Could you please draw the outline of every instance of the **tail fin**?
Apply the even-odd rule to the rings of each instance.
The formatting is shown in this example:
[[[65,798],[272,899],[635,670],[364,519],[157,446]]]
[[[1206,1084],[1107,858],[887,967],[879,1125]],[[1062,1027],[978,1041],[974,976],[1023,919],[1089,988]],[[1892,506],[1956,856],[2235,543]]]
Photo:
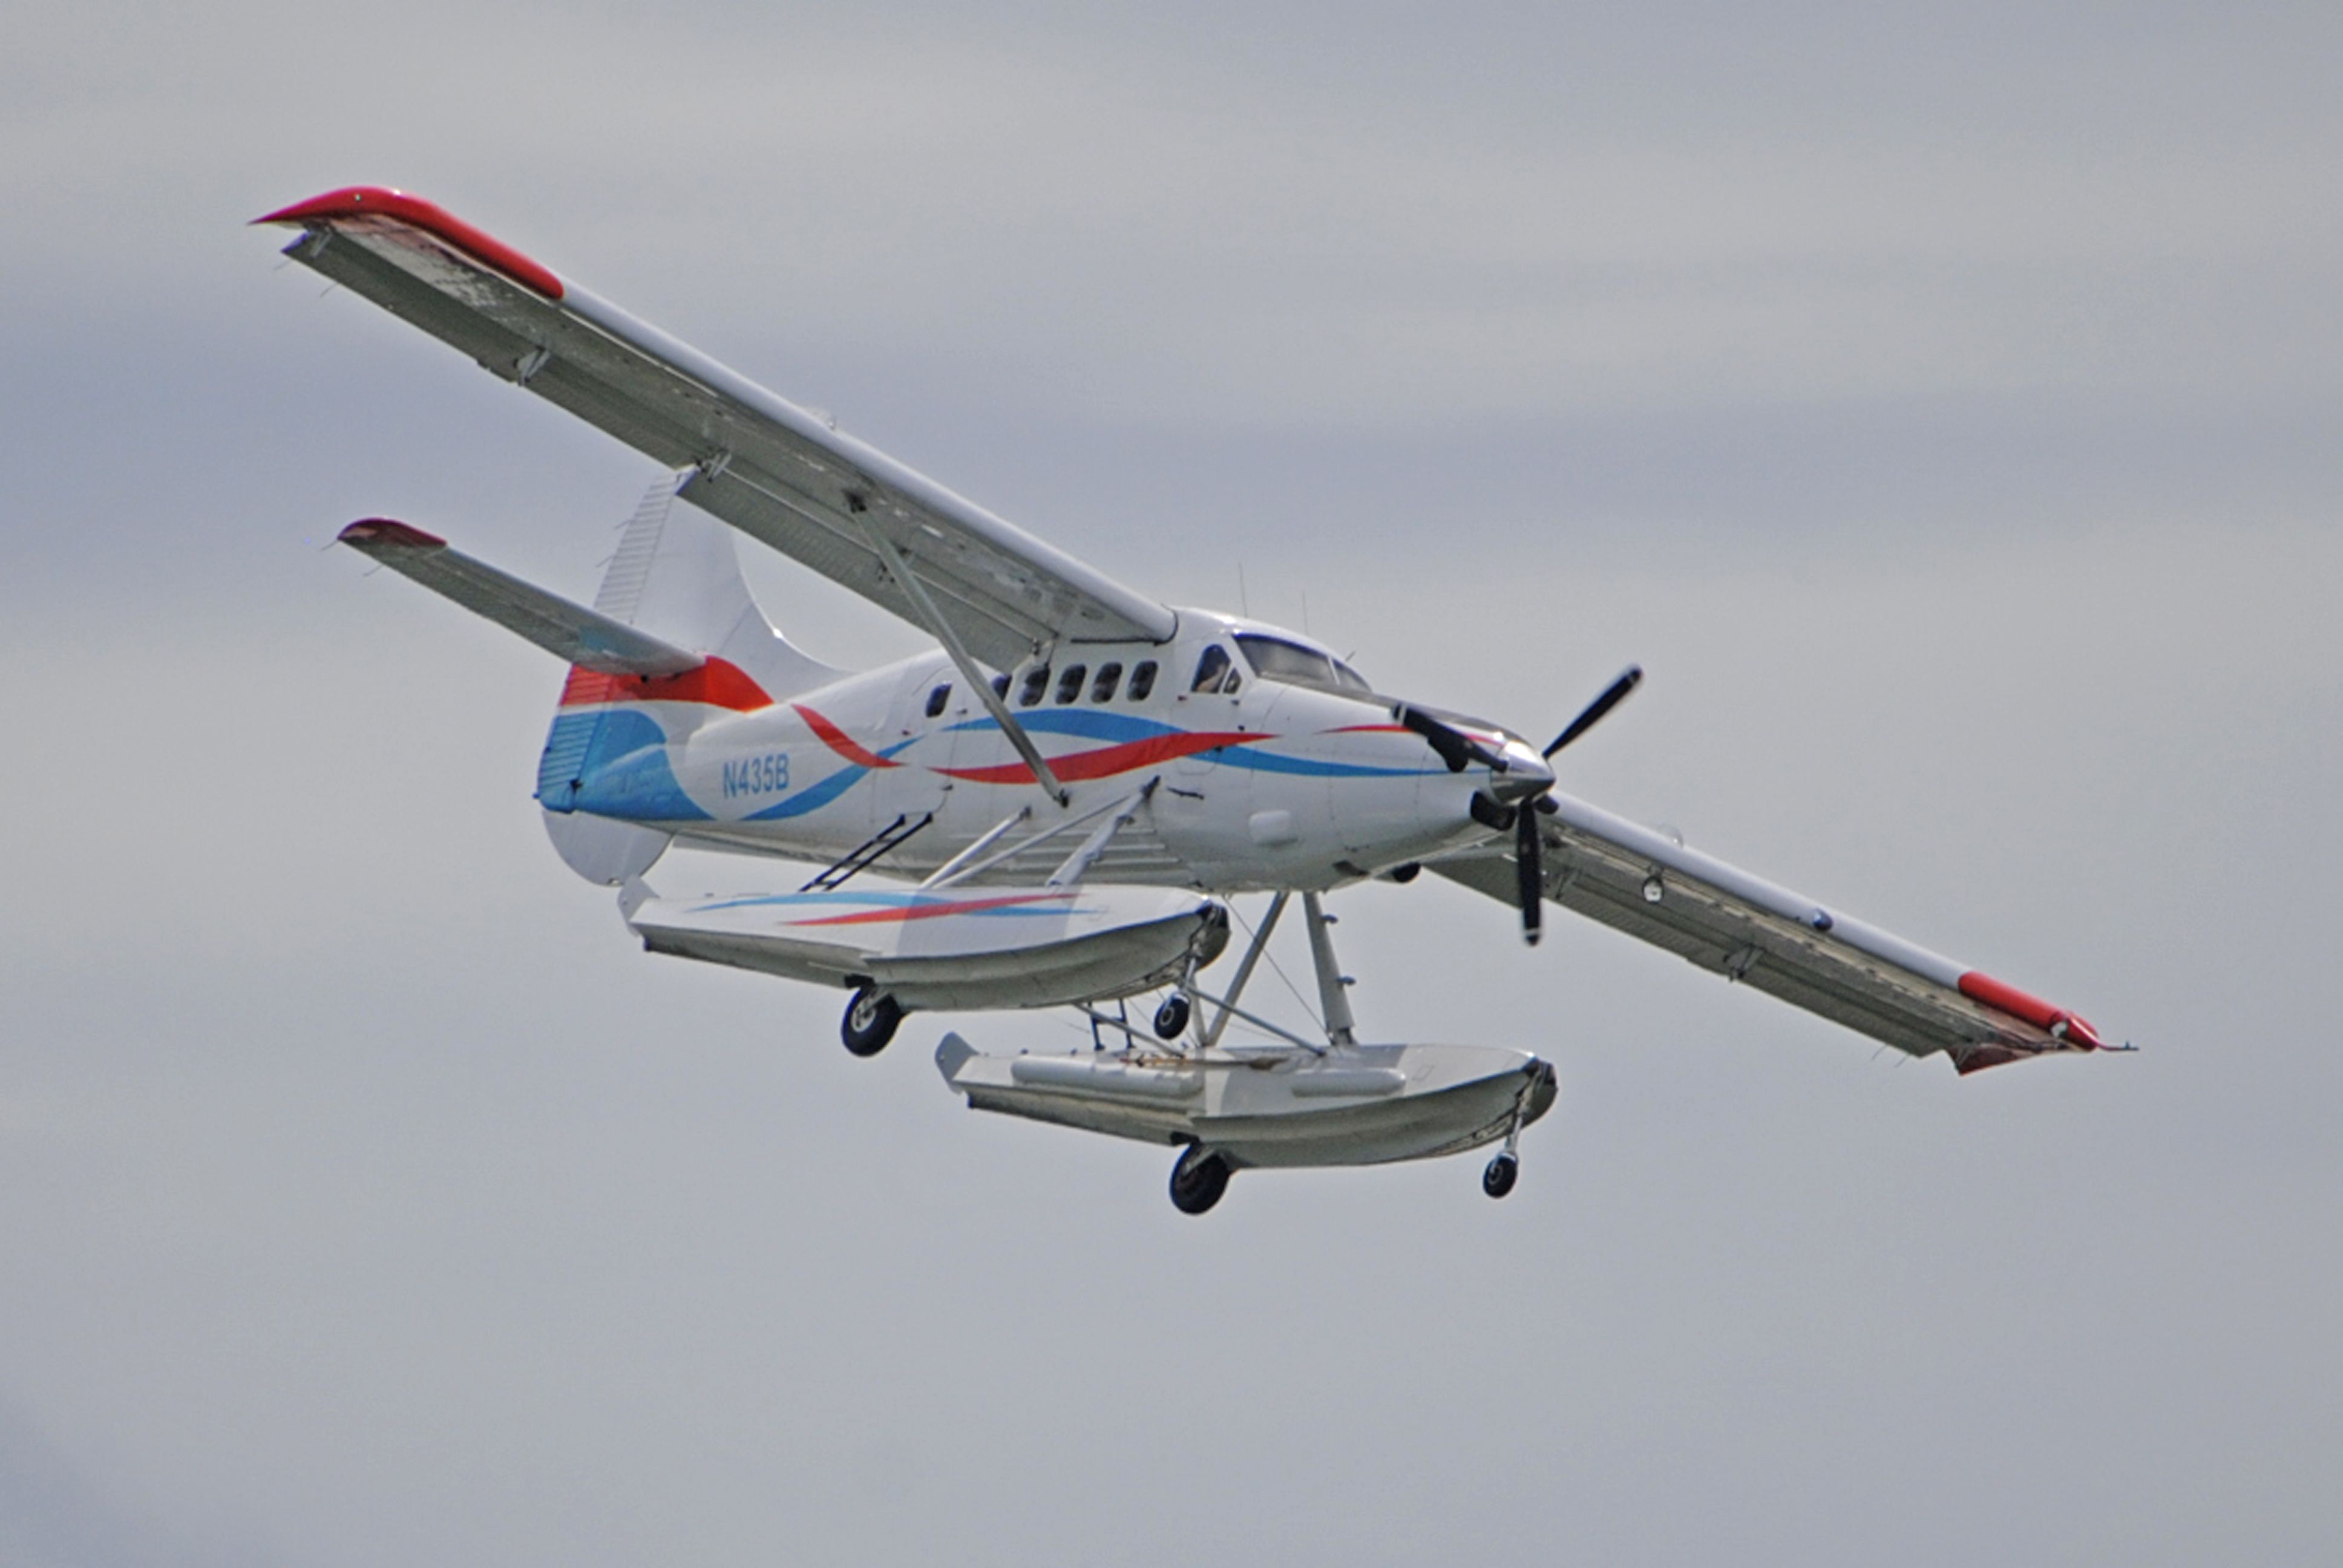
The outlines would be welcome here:
[[[594,601],[596,614],[653,638],[705,654],[711,677],[703,689],[670,689],[655,696],[645,685],[573,667],[540,759],[538,795],[549,837],[567,865],[590,881],[613,886],[642,876],[673,841],[670,833],[617,818],[647,815],[675,820],[704,815],[674,781],[664,748],[713,714],[763,705],[825,684],[844,673],[809,658],[782,637],[758,608],[740,573],[731,528],[696,508],[675,504],[685,474],[670,474],[652,485],[625,528]]]
[[[738,668],[774,699],[812,689],[846,673],[809,658],[782,637],[758,608],[739,571],[732,528],[693,507],[676,505],[678,490],[690,470],[655,481],[627,525],[593,603],[596,611],[666,641],[719,658]]]
[[[669,832],[642,824],[706,817],[675,782],[666,748],[718,714],[755,709],[824,684],[844,673],[804,656],[767,621],[744,584],[729,528],[699,510],[675,507],[681,475],[669,475],[654,485],[626,528],[591,609],[573,603],[451,548],[444,539],[388,518],[364,519],[342,530],[340,541],[568,661],[571,667],[541,759],[538,791],[555,845],[567,863],[590,880],[615,886],[649,869],[672,840]]]

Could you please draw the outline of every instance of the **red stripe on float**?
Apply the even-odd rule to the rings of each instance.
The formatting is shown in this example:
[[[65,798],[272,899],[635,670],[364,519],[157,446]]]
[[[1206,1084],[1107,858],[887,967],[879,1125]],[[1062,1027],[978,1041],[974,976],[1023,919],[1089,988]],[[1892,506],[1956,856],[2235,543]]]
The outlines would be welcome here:
[[[2088,1049],[2099,1049],[2103,1044],[2093,1027],[2082,1018],[1978,971],[1967,971],[1959,978],[1958,988],[1962,994],[1977,1002],[2009,1014],[2074,1044]]]
[[[1024,894],[871,910],[788,922],[793,926],[827,926],[898,922],[977,912],[1026,904],[1072,900],[1076,895],[1070,891],[1057,894]]]
[[[256,218],[253,223],[317,226],[360,220],[382,220],[418,229],[546,297],[558,300],[565,295],[562,282],[553,272],[519,252],[423,199],[387,187],[357,186],[341,188]]]
[[[745,712],[770,707],[773,699],[738,666],[710,656],[699,667],[673,677],[645,677],[608,674],[572,666],[558,704],[564,708],[632,701],[663,701],[699,703]]]

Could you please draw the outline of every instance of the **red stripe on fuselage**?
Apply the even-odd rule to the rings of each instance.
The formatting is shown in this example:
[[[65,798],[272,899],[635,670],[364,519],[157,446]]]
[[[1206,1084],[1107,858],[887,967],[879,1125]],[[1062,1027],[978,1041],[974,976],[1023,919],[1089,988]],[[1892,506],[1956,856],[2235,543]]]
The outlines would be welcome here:
[[[772,706],[772,699],[745,672],[723,658],[709,657],[698,668],[672,677],[641,677],[608,674],[572,666],[558,704],[564,708],[635,701],[695,702],[746,713]]]
[[[1073,900],[1077,895],[1071,891],[1061,893],[1011,895],[984,899],[879,910],[789,922],[791,926],[827,926],[899,922],[976,912],[1028,904]]]
[[[1081,781],[1111,776],[1210,749],[1273,739],[1273,736],[1246,733],[1175,732],[1047,759],[1053,773],[1062,781]],[[1000,784],[1024,784],[1035,781],[1029,765],[1019,761],[979,768],[936,769],[950,777],[970,781]]]
[[[793,709],[803,719],[818,738],[834,751],[850,760],[868,769],[890,769],[903,765],[880,756],[855,741],[833,722],[803,704],[791,704]]]

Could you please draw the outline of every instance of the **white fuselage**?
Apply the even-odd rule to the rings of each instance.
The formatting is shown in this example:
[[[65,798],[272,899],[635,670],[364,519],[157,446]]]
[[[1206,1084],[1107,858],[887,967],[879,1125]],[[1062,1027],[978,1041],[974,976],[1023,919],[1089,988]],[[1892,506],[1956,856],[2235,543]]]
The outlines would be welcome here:
[[[600,743],[602,773],[576,797],[573,809],[672,830],[687,840],[827,863],[891,827],[931,819],[874,868],[898,874],[928,874],[1023,808],[1032,813],[1004,843],[1153,785],[1145,804],[1086,871],[1089,880],[1192,887],[1217,892],[1323,889],[1458,848],[1488,835],[1470,811],[1473,794],[1492,789],[1491,769],[1478,763],[1453,772],[1420,736],[1396,723],[1392,700],[1339,680],[1303,683],[1261,675],[1240,635],[1315,650],[1307,638],[1212,612],[1185,610],[1169,643],[1061,645],[1054,658],[1008,672],[1005,702],[1071,794],[1063,808],[1050,799],[950,658],[939,649],[774,701],[659,701],[654,689],[603,715],[622,719],[633,739]],[[1548,777],[1534,748],[1489,725],[1454,721],[1512,765],[1507,783]],[[1082,829],[999,867],[984,879],[1038,880],[1086,836]],[[565,708],[566,722],[587,723],[591,703]]]

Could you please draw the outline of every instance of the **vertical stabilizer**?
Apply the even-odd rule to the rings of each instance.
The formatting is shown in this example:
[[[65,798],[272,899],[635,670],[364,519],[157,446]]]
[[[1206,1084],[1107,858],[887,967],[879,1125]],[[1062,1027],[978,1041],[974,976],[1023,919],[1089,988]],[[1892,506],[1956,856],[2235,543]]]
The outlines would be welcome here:
[[[665,475],[649,488],[623,531],[593,604],[598,612],[664,641],[733,666],[766,699],[778,701],[834,680],[844,673],[810,658],[789,643],[763,616],[740,574],[732,529],[676,497],[687,473]],[[664,831],[597,814],[597,780],[623,759],[649,756],[658,775],[665,775],[664,748],[718,711],[687,700],[652,700],[630,694],[607,678],[573,668],[541,758],[538,793],[549,835],[566,863],[588,881],[618,886],[646,872],[672,840]],[[681,816],[698,814],[667,777]],[[638,789],[645,769],[636,764],[631,772]]]
[[[773,627],[755,602],[740,573],[732,528],[678,498],[676,492],[690,470],[655,481],[626,527],[595,598],[595,609],[665,640],[725,659],[745,672],[776,700],[824,685],[845,673],[803,655]]]

